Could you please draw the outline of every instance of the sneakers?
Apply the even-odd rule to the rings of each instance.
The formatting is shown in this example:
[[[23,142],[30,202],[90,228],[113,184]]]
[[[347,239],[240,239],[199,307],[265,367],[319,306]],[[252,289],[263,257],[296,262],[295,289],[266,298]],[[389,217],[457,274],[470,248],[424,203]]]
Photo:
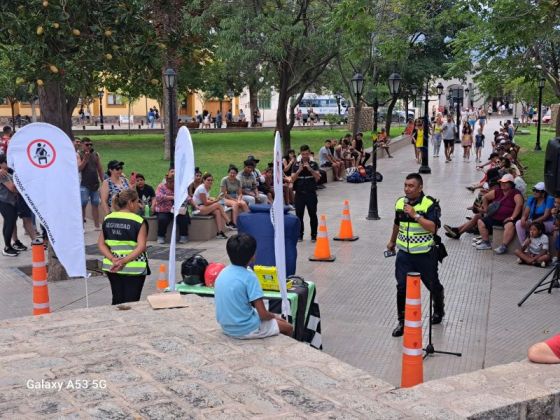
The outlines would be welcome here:
[[[179,240],[179,244],[186,244],[188,241],[188,237],[186,236],[180,236]]]
[[[160,244],[165,244],[165,238],[163,237],[158,237],[157,239],[157,243]]]
[[[499,248],[494,249],[494,252],[499,255],[504,254],[507,252],[507,246],[503,244],[498,247]]]
[[[10,257],[15,257],[19,255],[19,252],[13,248],[11,247],[9,248],[4,248],[2,252],[2,255]]]
[[[12,248],[19,252],[26,251],[29,249],[24,245],[18,240],[19,241],[14,242],[12,246]]]
[[[443,225],[444,229],[446,232],[446,236],[447,236],[453,239],[459,239],[461,235],[458,228],[451,227],[448,225]]]
[[[476,249],[479,250],[488,250],[492,249],[491,243],[488,241],[482,241],[480,244],[476,245]]]
[[[311,242],[316,242],[317,238],[316,240],[316,236],[311,236]]]
[[[230,222],[226,224],[226,228],[231,231],[236,230],[237,230],[237,226],[232,222]]]
[[[521,258],[517,258],[516,262],[518,263],[516,264],[523,264],[523,260],[522,262]]]
[[[219,239],[228,239],[228,238],[223,231],[221,231],[217,233],[216,238]]]
[[[547,264],[546,262],[542,261],[540,264],[540,265],[542,268],[546,268]]]

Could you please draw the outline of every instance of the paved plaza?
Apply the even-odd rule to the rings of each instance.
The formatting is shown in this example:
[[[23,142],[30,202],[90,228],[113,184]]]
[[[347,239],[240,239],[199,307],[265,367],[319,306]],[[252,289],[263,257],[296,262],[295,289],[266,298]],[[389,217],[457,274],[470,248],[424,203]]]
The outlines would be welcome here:
[[[324,351],[329,354],[393,385],[400,384],[402,340],[390,337],[396,321],[394,258],[383,258],[383,252],[392,228],[395,199],[401,195],[404,176],[418,168],[413,158],[412,146],[396,151],[394,159],[381,159],[378,165],[385,178],[379,185],[379,221],[366,221],[370,184],[329,183],[319,194],[319,212],[326,215],[330,239],[337,233],[344,198],[349,200],[354,230],[361,238],[355,242],[330,242],[331,249],[337,260],[331,263],[308,262],[314,246],[307,237],[298,246],[298,274],[316,283],[321,312]],[[439,378],[524,359],[528,345],[556,333],[560,329],[557,317],[560,293],[534,295],[519,309],[516,303],[546,271],[542,269],[516,265],[513,254],[496,255],[491,251],[477,251],[471,245],[471,235],[463,235],[460,241],[443,238],[450,255],[439,268],[446,295],[446,315],[442,324],[434,327],[433,340],[436,350],[458,351],[464,353],[462,357],[438,355],[427,360],[424,367],[425,380]],[[480,178],[480,173],[474,170],[475,162],[462,162],[460,150],[456,150],[457,159],[446,164],[443,155],[434,161],[430,156],[431,175],[426,175],[424,191],[440,199],[443,213],[442,222],[454,225],[462,224],[475,197],[463,187]],[[15,267],[31,264],[31,252],[25,252],[17,258],[0,257],[0,320],[31,315],[31,281]],[[56,312],[85,307],[84,279],[50,283],[51,309]],[[89,280],[89,305],[94,306],[110,304],[110,289],[106,277],[94,277]],[[210,261],[226,262],[225,241],[213,240],[208,242],[188,244],[180,247],[204,249],[203,255]],[[146,283],[144,295],[153,293],[159,260],[151,262],[153,274]],[[86,231],[86,245],[94,244],[98,238],[89,222]],[[427,341],[427,291],[423,288],[424,328]],[[498,124],[498,120],[491,120],[486,129],[487,139]],[[206,316],[214,317],[211,310]]]

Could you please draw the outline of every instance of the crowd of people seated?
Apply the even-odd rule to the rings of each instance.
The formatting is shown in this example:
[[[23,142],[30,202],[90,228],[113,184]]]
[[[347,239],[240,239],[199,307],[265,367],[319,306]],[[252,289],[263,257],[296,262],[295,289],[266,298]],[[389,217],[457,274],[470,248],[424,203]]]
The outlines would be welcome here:
[[[482,163],[478,160],[477,170],[483,171],[479,182],[466,188],[477,195],[470,209],[473,213],[466,222],[458,226],[443,225],[447,236],[454,239],[459,239],[463,233],[474,233],[473,245],[478,250],[492,250],[490,237],[496,227],[503,229],[502,242],[493,250],[497,254],[505,254],[513,240],[517,237],[521,246],[513,252],[517,257],[517,263],[545,267],[558,255],[551,255],[553,240],[557,251],[560,247],[560,239],[558,233],[558,221],[560,205],[560,199],[549,196],[545,189],[544,181],[534,184],[530,196],[525,200],[527,185],[523,178],[523,173],[525,169],[518,159],[519,146],[514,141],[515,132],[509,119],[498,131],[494,132],[492,144],[493,150],[486,163]],[[472,132],[472,128],[466,131]]]

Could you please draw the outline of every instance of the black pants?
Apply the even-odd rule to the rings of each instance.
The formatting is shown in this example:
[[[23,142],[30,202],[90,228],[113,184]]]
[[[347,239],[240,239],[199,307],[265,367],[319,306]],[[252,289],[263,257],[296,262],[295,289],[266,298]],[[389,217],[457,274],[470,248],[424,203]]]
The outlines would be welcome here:
[[[403,251],[398,251],[395,264],[395,274],[397,282],[397,303],[398,319],[403,321],[405,308],[406,292],[406,277],[408,272],[416,272],[420,273],[422,282],[428,290],[431,290],[434,304],[434,313],[443,314],[444,308],[444,289],[439,280],[438,273],[438,262],[435,249],[432,249],[430,252],[421,254],[410,254]]]
[[[317,196],[315,192],[302,193],[303,192],[296,192],[295,197],[295,210],[296,214],[300,221],[300,232],[299,237],[302,238],[304,233],[304,224],[303,217],[304,219],[305,208],[307,207],[308,214],[310,219],[311,237],[316,239],[317,233],[318,224],[317,211],[317,202],[318,204]]]
[[[2,232],[5,245],[6,249],[11,247],[11,240],[14,229],[16,225],[17,217],[17,211],[16,207],[8,203],[0,202],[0,213],[4,219]]]
[[[359,163],[359,165],[365,166],[366,164],[366,163],[371,156],[371,154],[366,152],[363,152],[363,158]]]
[[[157,230],[158,228],[157,237],[165,237],[166,235],[169,224],[173,221],[173,213],[157,213]],[[179,214],[177,217],[177,224],[179,228],[179,236],[188,236],[188,232],[189,216]]]
[[[116,273],[107,273],[110,282],[112,293],[112,305],[115,305],[128,302],[136,302],[140,300],[141,294],[146,276],[144,275],[138,276],[128,275],[124,275]]]

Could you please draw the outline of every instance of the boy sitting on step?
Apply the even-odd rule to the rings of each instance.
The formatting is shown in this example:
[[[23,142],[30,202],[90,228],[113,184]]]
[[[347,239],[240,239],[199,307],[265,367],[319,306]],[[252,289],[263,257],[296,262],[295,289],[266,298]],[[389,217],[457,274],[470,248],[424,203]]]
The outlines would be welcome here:
[[[215,296],[216,318],[225,334],[234,338],[243,339],[257,339],[282,334],[291,336],[293,332],[293,327],[279,316],[268,311],[265,307],[263,300],[263,292],[259,282],[254,272],[247,269],[248,265],[253,261],[257,246],[256,241],[252,236],[245,234],[237,234],[230,237],[227,242],[226,248],[231,264],[221,271],[215,283]]]

